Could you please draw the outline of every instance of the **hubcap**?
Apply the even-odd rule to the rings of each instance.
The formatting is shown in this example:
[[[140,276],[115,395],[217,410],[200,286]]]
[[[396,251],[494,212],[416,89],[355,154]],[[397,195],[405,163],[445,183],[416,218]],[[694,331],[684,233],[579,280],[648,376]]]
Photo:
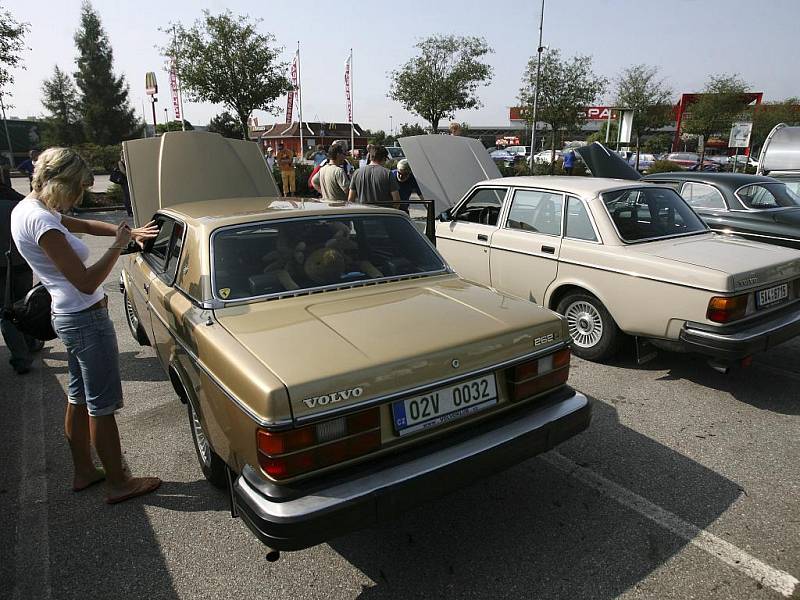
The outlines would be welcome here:
[[[577,301],[568,306],[565,314],[568,324],[570,335],[576,345],[582,348],[590,348],[596,345],[601,339],[603,332],[603,324],[601,316],[595,307],[591,304],[585,301]]]
[[[132,329],[135,331],[138,329],[139,322],[129,297],[128,297],[126,293],[125,302],[126,314]]]
[[[194,409],[190,404],[191,419],[191,423],[195,437],[197,447],[202,463],[206,466],[210,466],[210,446],[204,432],[198,417]]]

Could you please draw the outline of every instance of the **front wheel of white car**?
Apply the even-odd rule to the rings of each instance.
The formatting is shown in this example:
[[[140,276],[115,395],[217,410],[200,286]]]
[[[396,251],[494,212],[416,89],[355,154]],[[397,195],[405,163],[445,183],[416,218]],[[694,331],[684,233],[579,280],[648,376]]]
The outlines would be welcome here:
[[[623,335],[616,323],[602,303],[593,295],[586,293],[574,293],[568,295],[559,302],[557,311],[566,317],[570,336],[572,340],[572,353],[579,357],[591,361],[602,361],[612,358],[618,350]]]

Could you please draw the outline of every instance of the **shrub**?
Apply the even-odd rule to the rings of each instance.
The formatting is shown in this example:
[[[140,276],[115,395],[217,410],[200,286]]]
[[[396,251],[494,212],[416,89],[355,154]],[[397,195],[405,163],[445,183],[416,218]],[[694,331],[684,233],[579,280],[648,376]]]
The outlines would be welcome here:
[[[313,189],[309,189],[308,180],[314,167],[313,165],[299,164],[295,166],[296,188],[296,195],[301,196],[312,196],[316,195]],[[282,186],[282,181],[280,171],[276,166],[273,170],[273,177],[279,190],[283,193]]]
[[[124,201],[123,192],[121,186],[117,184],[111,183],[106,190],[105,195],[106,202],[111,205],[120,206],[124,205]]]
[[[80,154],[90,167],[95,174],[109,173],[115,166],[119,160],[121,148],[121,145],[116,145],[102,146],[90,143],[85,143],[74,147],[73,149]]]
[[[647,170],[648,174],[678,171],[682,171],[683,169],[680,165],[674,162],[666,160],[656,160]]]

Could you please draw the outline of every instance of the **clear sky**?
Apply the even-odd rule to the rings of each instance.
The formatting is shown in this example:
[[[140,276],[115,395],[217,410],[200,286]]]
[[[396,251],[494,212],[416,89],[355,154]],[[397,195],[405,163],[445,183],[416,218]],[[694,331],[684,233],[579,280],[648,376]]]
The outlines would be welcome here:
[[[156,70],[161,88],[159,122],[168,103],[166,74],[157,48],[166,38],[158,29],[171,21],[190,23],[200,16],[203,7],[215,12],[227,10],[264,19],[260,29],[274,33],[288,60],[300,40],[304,119],[337,122],[346,120],[343,81],[344,62],[352,46],[354,53],[354,109],[356,122],[367,128],[388,130],[391,116],[396,129],[401,122],[422,122],[386,97],[389,87],[388,73],[413,55],[415,40],[433,33],[483,35],[496,52],[488,58],[495,72],[490,86],[479,90],[484,108],[458,113],[456,119],[475,125],[508,125],[508,107],[515,103],[526,62],[535,53],[540,1],[445,0],[351,1],[213,1],[93,0],[113,47],[116,72],[127,76],[132,104],[141,114],[145,71]],[[656,65],[676,93],[700,90],[710,73],[739,73],[755,90],[764,92],[766,101],[800,95],[797,30],[800,25],[800,0],[546,0],[543,43],[567,54],[591,54],[596,72],[613,80],[624,67],[637,63]],[[31,22],[25,71],[18,71],[10,102],[15,106],[9,113],[18,116],[41,115],[40,92],[42,80],[51,75],[55,64],[73,73],[75,52],[73,36],[79,22],[79,0],[46,0],[36,3],[3,3],[17,19]],[[185,103],[186,119],[204,125],[221,107]],[[265,113],[255,113],[261,122],[274,120]],[[608,90],[605,100],[613,99],[613,90]]]

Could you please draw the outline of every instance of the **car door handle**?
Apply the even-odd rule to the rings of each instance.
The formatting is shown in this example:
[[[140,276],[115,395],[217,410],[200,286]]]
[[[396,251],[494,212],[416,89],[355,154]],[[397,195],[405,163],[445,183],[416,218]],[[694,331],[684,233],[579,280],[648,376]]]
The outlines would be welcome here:
[[[143,284],[143,288],[145,292],[145,293],[149,293],[150,286],[149,283],[145,283]]]
[[[478,240],[488,242],[488,236],[484,234],[478,234],[477,237]]]
[[[541,247],[541,251],[545,253],[551,254],[555,254],[555,247],[545,245]]]

